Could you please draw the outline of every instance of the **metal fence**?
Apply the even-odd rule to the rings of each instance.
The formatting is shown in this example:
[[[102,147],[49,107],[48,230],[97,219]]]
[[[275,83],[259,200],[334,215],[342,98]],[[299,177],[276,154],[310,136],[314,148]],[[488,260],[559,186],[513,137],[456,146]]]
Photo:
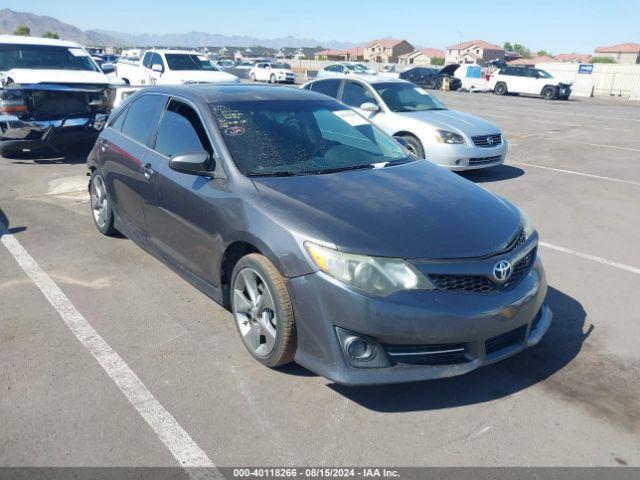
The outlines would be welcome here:
[[[537,64],[536,67],[546,70],[561,81],[569,81],[574,83],[573,90],[576,96],[618,96],[629,97],[634,91],[640,91],[640,64],[594,64],[592,74],[579,73],[579,64],[553,62]]]

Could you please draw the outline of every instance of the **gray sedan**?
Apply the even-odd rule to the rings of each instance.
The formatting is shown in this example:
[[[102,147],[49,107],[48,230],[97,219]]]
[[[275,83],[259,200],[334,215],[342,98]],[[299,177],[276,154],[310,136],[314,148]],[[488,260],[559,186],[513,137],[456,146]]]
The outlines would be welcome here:
[[[407,156],[406,150],[376,127],[336,101],[313,92],[264,86],[199,86],[149,87],[127,98],[103,130],[88,159],[92,215],[98,230],[107,236],[120,232],[160,259],[211,298],[231,309],[241,340],[254,359],[272,368],[294,361],[338,383],[354,385],[414,381],[458,375],[508,357],[541,341],[553,317],[545,302],[547,287],[543,267],[537,255],[538,235],[526,215],[509,202],[435,165]]]

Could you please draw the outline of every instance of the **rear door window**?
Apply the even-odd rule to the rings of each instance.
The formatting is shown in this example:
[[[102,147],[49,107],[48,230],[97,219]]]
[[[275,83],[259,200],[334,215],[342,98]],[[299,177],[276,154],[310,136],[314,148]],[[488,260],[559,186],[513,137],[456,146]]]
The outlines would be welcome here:
[[[345,84],[342,95],[342,102],[350,106],[358,108],[364,103],[368,102],[377,103],[372,94],[363,86],[357,83],[348,80]]]
[[[182,102],[175,100],[171,100],[159,124],[154,149],[163,155],[170,157],[177,154],[204,151],[212,152],[206,133],[205,129],[197,113],[192,107]]]
[[[148,143],[150,136],[156,125],[166,103],[166,98],[162,95],[152,95],[148,94],[142,96],[134,101],[129,108],[122,128],[122,133],[129,138],[138,142],[144,145]]]
[[[324,80],[315,82],[310,85],[310,90],[319,93],[329,96],[333,98],[337,98],[341,80],[333,79],[335,80]]]

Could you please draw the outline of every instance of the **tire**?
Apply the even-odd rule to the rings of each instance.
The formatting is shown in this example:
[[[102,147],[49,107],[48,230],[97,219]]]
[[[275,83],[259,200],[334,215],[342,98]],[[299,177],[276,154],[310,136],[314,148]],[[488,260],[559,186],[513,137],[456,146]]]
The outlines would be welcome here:
[[[442,90],[443,80],[440,78],[439,78],[435,81],[434,88],[434,89],[438,90]]]
[[[92,173],[89,187],[90,195],[90,204],[92,216],[95,225],[99,232],[106,236],[115,236],[119,233],[114,226],[114,217],[112,208],[104,180],[101,175],[95,170]]]
[[[498,95],[505,95],[509,92],[508,91],[506,83],[502,82],[500,82],[495,85],[494,89],[494,93]]]
[[[542,91],[541,94],[544,99],[548,100],[552,100],[556,98],[557,92],[557,91],[556,87],[552,86],[545,86]]]
[[[286,286],[285,280],[273,264],[261,254],[252,253],[241,258],[234,267],[231,279],[231,308],[238,331],[244,345],[253,358],[269,368],[277,367],[293,362],[297,344],[296,328],[292,305]]]
[[[421,142],[418,138],[410,134],[405,134],[397,136],[401,138],[409,145],[405,146],[405,147],[419,158],[424,159],[425,157],[425,152]]]
[[[256,79],[255,74],[251,73],[253,74],[250,74],[250,80],[254,82],[256,81]]]
[[[274,84],[276,83],[276,78],[274,74],[273,74],[270,76],[269,83]]]

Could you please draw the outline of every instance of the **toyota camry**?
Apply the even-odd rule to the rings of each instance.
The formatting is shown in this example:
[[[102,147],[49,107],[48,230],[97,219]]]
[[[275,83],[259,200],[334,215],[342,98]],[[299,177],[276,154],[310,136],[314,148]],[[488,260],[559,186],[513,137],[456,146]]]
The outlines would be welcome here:
[[[277,367],[293,361],[335,382],[354,385],[415,381],[458,375],[508,357],[541,341],[553,317],[545,302],[547,287],[543,267],[537,255],[538,235],[527,215],[508,201],[432,163],[418,160],[396,141],[350,109],[328,97],[311,91],[265,86],[230,85],[145,88],[127,98],[110,119],[88,158],[92,215],[99,232],[108,235],[122,233],[153,254],[218,303],[228,308],[247,351],[266,367]]]

